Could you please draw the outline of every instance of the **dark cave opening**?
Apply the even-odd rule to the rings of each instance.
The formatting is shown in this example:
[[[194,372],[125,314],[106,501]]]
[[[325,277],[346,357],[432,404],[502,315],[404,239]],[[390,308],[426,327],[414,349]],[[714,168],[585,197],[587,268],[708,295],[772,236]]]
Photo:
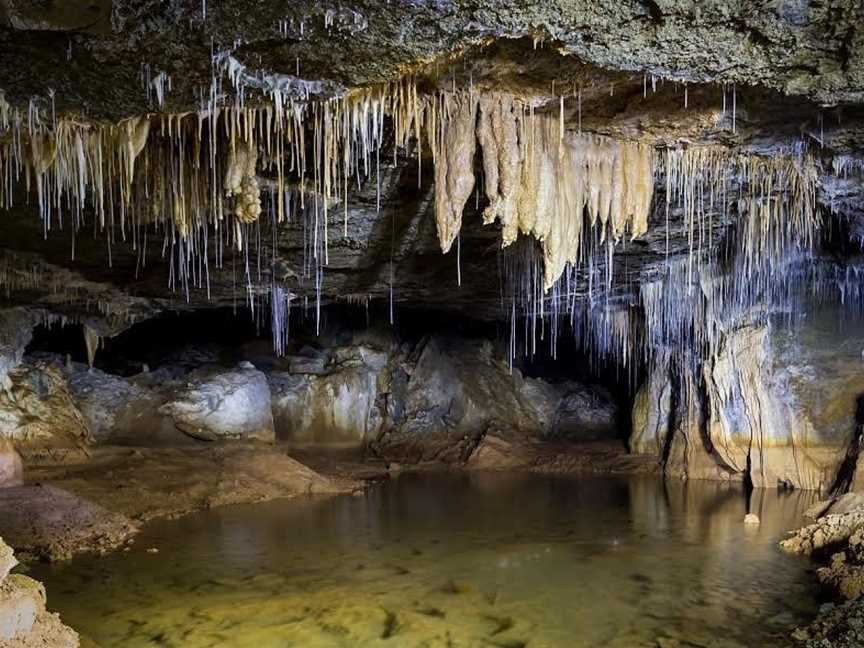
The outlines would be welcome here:
[[[516,371],[527,380],[533,380],[566,391],[570,385],[585,390],[592,400],[606,402],[614,414],[614,425],[598,433],[587,433],[582,439],[607,438],[625,442],[631,433],[630,412],[632,408],[638,369],[624,368],[612,361],[598,360],[582,350],[574,336],[560,335],[554,355],[547,345],[541,343],[533,356],[519,353],[510,363],[507,358],[510,325],[458,316],[454,313],[402,305],[396,311],[394,326],[389,326],[389,306],[371,302],[365,305],[334,304],[321,307],[320,320],[316,323],[314,309],[293,308],[291,312],[290,335],[284,358],[274,355],[269,319],[259,311],[255,318],[247,308],[217,308],[169,311],[135,324],[115,336],[101,338],[94,360],[94,368],[107,374],[127,378],[162,369],[181,375],[208,367],[226,369],[246,360],[266,373],[290,370],[297,357],[311,357],[357,343],[419,349],[430,339],[446,339],[472,347],[491,345],[492,353],[504,372]],[[57,362],[88,363],[82,325],[54,323],[35,327],[25,353],[33,358],[50,357]],[[556,440],[569,441],[569,435],[561,435]]]

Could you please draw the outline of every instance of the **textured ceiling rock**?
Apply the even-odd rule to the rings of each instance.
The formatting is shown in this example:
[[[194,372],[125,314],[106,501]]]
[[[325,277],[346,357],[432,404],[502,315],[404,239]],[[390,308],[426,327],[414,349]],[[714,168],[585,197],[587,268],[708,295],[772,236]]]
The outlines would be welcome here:
[[[210,59],[213,49],[233,47],[235,56],[248,67],[294,75],[309,79],[328,79],[348,87],[390,80],[419,62],[451,56],[473,45],[495,39],[529,36],[546,39],[574,60],[609,68],[692,82],[733,82],[744,86],[761,85],[829,104],[861,101],[864,96],[864,40],[862,6],[858,0],[729,2],[722,0],[708,2],[637,0],[598,3],[591,0],[526,3],[514,0],[446,1],[269,2],[264,0],[220,2],[201,0],[116,0],[111,4],[110,29],[104,28],[107,1],[48,3],[31,0],[4,0],[6,27],[0,30],[4,61],[0,76],[0,85],[16,103],[54,91],[59,109],[117,118],[150,110],[140,77],[142,63],[172,76],[172,92],[166,102],[171,110],[195,109],[210,82]]]
[[[112,0],[64,0],[60,1],[50,0],[1,0],[0,5],[0,18],[5,25],[15,30],[83,32],[92,33],[110,33]]]

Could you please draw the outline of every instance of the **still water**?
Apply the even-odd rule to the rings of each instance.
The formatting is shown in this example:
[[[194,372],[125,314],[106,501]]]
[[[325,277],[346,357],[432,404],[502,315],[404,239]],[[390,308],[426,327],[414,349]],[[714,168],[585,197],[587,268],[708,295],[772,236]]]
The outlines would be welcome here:
[[[739,489],[707,483],[664,483],[656,478],[606,479],[568,479],[528,476],[464,475],[405,475],[376,487],[363,496],[295,500],[227,507],[175,520],[151,523],[129,551],[101,557],[82,556],[62,566],[39,566],[33,575],[46,583],[51,608],[60,612],[64,620],[102,647],[297,647],[552,648],[601,646],[613,648],[787,646],[790,627],[816,613],[807,561],[779,553],[777,539],[802,522],[800,514],[815,499],[811,494],[755,491],[748,508],[763,520],[757,529],[742,524],[748,504]]]

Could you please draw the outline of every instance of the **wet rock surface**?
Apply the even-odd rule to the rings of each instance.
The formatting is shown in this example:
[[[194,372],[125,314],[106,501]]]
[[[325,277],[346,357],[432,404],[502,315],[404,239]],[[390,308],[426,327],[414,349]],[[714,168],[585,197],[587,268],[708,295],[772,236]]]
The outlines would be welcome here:
[[[388,388],[390,354],[387,346],[377,348],[361,344],[325,350],[306,349],[305,355],[288,356],[289,371],[272,371],[268,376],[273,402],[273,412],[278,438],[295,443],[342,443],[361,445],[377,438],[385,421],[384,398]]]
[[[857,443],[856,412],[858,396],[862,393],[861,350],[864,341],[855,323],[843,324],[843,318],[836,311],[826,310],[791,329],[779,321],[772,326],[744,326],[724,332],[723,341],[705,368],[703,377],[690,376],[676,387],[667,365],[659,362],[635,397],[630,450],[664,457],[668,474],[692,477],[738,481],[746,476],[759,487],[791,486],[828,492],[845,479],[847,452]],[[693,399],[698,398],[699,380],[704,379],[707,416],[694,407]]]
[[[39,582],[20,574],[7,574],[6,570],[2,570],[0,578],[0,645],[4,648],[36,648],[40,647],[63,648],[78,648],[79,638],[76,632],[62,623],[59,616],[46,610],[46,590]],[[11,549],[0,537],[0,556],[7,556],[11,559]]]
[[[111,510],[62,488],[47,484],[32,484],[1,490],[0,497],[3,507],[0,513],[0,525],[6,539],[16,550],[21,557],[29,559],[64,560],[81,551],[103,552],[118,548],[138,529],[138,525],[126,516]]]
[[[798,644],[811,648],[844,648],[860,645],[864,635],[864,616],[862,610],[864,596],[864,507],[860,493],[849,493],[821,503],[811,508],[810,515],[818,517],[816,522],[796,531],[780,544],[784,551],[808,555],[828,563],[816,571],[818,581],[835,602],[823,605],[817,619],[808,626],[796,629],[793,635]]]
[[[191,376],[187,387],[174,398],[160,407],[160,412],[171,417],[178,430],[198,440],[211,441],[222,439],[273,441],[275,437],[270,392],[266,376],[247,361],[234,370],[209,376]]]
[[[325,476],[291,458],[285,451],[254,445],[234,444],[229,446],[193,448],[149,448],[97,447],[87,464],[46,466],[28,469],[29,485],[0,490],[0,525],[9,543],[29,559],[65,560],[82,551],[103,552],[121,547],[139,531],[141,523],[159,517],[174,517],[218,506],[308,495],[328,495],[353,492],[361,483],[345,475]]]

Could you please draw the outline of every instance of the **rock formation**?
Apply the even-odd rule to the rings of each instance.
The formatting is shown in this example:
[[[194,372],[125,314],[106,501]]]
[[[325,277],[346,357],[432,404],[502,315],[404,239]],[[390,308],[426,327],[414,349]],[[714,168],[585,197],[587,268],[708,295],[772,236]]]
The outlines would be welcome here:
[[[288,371],[276,371],[269,374],[277,436],[295,443],[342,443],[361,445],[377,438],[385,421],[386,407],[383,402],[389,392],[388,386],[390,357],[386,351],[365,345],[338,347],[327,351],[308,350],[307,355],[290,357]]]
[[[222,439],[240,439],[266,441],[274,441],[274,431],[270,392],[266,376],[250,363],[244,362],[236,370],[209,376],[195,377],[184,391],[160,407],[160,412],[170,416],[180,431],[196,439],[207,441]]]
[[[155,510],[170,516],[209,506],[313,491],[344,492],[354,488],[294,461],[284,448],[335,445],[361,449],[377,468],[433,463],[475,469],[559,471],[601,461],[608,444],[619,448],[630,411],[627,467],[662,467],[667,476],[839,493],[864,489],[864,328],[864,9],[858,1],[686,2],[374,2],[115,0],[53,2],[0,0],[0,500],[24,494],[53,514],[61,504],[96,531],[96,547],[115,546]],[[861,595],[861,510],[833,511],[786,544],[805,553],[841,546],[819,578],[846,598]],[[5,574],[0,562],[0,643],[47,620],[39,585]],[[97,474],[131,486],[106,496]],[[250,329],[241,333],[217,318],[229,310]],[[259,337],[273,340],[268,354],[253,346]]]
[[[0,437],[12,440],[20,453],[30,462],[79,460],[86,456],[86,446],[90,439],[89,430],[80,412],[73,402],[65,378],[57,368],[38,363],[34,365],[21,365],[9,374],[11,388],[4,393],[0,393]]]
[[[7,439],[0,439],[0,488],[14,486],[19,486],[23,481],[23,466],[21,458],[11,441]]]
[[[78,635],[70,628],[62,624],[59,615],[46,611],[46,589],[38,582],[21,574],[9,574],[9,570],[17,564],[9,547],[0,538],[0,644],[6,648],[34,648],[38,646],[50,646],[54,648],[76,648],[80,645]]]
[[[856,415],[857,399],[862,390],[860,363],[861,338],[838,332],[839,323],[827,311],[790,330],[777,320],[771,325],[749,325],[723,333],[722,341],[704,367],[704,376],[687,376],[683,380],[704,381],[704,392],[689,384],[672,398],[670,392],[677,379],[662,362],[636,395],[633,413],[634,428],[630,441],[631,451],[655,454],[665,459],[667,472],[686,477],[736,479],[750,478],[755,486],[784,486],[829,491],[842,479],[847,450],[857,439]],[[704,399],[695,405],[687,399]]]

